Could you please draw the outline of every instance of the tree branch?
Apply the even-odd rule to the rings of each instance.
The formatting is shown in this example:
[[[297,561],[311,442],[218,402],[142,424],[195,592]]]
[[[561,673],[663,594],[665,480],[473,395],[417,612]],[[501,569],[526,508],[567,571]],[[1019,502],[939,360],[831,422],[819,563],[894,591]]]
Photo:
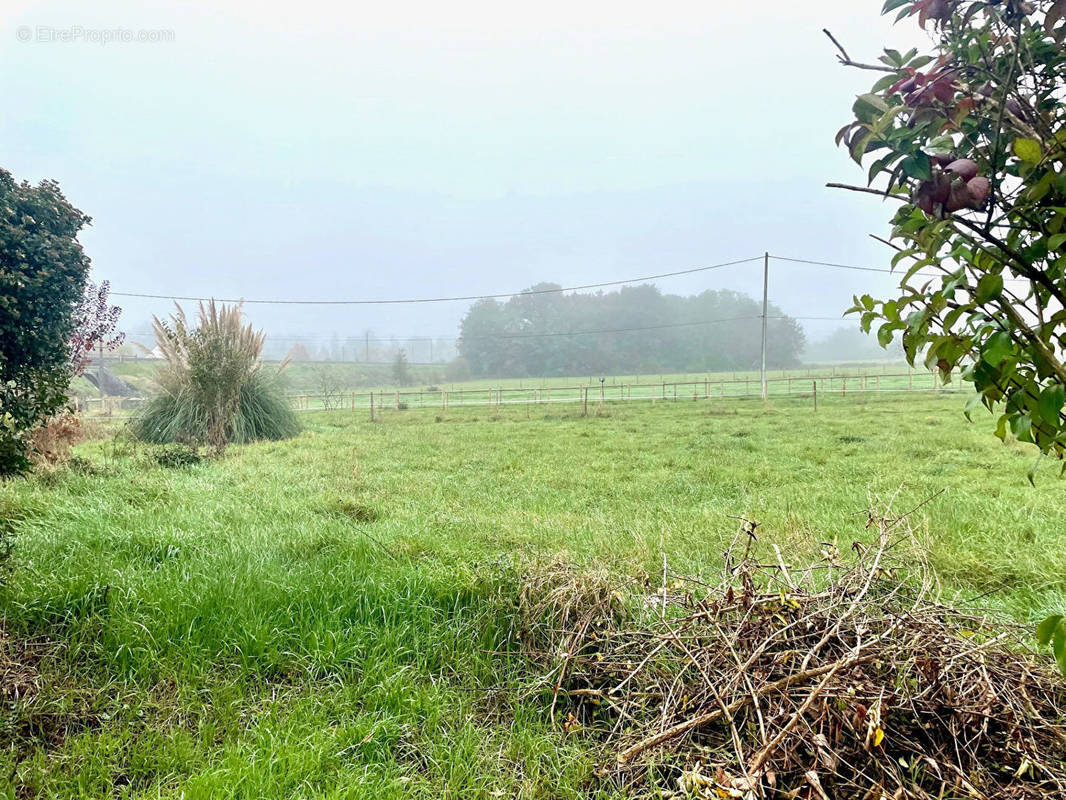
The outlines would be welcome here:
[[[831,33],[827,28],[822,30],[842,54],[837,56],[838,60],[842,66],[851,67],[867,70],[877,71],[895,74],[900,71],[886,66],[862,63],[853,61],[840,43]]]
[[[840,183],[831,182],[826,184],[826,188],[834,188],[876,195],[882,198],[894,199],[903,202],[909,202],[909,199],[905,196],[888,193],[882,190]]]
[[[1062,304],[1066,306],[1066,296],[1044,272],[1036,269],[1018,253],[981,227],[968,219],[961,217],[955,217],[955,221],[963,225],[1007,255],[1017,271],[1024,275],[1028,280],[1039,285],[1045,289]]]

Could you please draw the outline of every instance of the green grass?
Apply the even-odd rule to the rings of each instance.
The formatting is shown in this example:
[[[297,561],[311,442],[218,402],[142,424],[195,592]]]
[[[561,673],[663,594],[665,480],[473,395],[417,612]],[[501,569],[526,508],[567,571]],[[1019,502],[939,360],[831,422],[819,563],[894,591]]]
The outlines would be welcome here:
[[[7,632],[50,641],[40,668],[43,691],[32,705],[8,703],[0,720],[0,796],[179,798],[587,798],[598,756],[593,744],[550,725],[544,696],[520,692],[531,683],[530,667],[515,652],[515,600],[523,571],[538,559],[560,558],[626,573],[661,569],[663,553],[677,571],[712,571],[741,514],[759,521],[763,547],[776,543],[797,562],[829,541],[867,540],[865,511],[871,500],[914,512],[946,587],[1027,622],[1066,603],[1063,538],[1066,496],[1053,463],[1039,472],[1035,489],[1024,477],[1035,456],[1028,446],[996,442],[987,418],[967,424],[958,397],[824,397],[815,416],[809,398],[775,398],[769,406],[746,400],[607,404],[602,414],[582,418],[576,406],[387,411],[372,425],[363,411],[304,414],[305,431],[294,440],[233,447],[223,460],[167,470],[125,439],[101,439],[78,448],[93,465],[0,485],[0,513],[18,520],[15,571],[0,597]],[[600,787],[598,797],[625,797],[621,791]]]

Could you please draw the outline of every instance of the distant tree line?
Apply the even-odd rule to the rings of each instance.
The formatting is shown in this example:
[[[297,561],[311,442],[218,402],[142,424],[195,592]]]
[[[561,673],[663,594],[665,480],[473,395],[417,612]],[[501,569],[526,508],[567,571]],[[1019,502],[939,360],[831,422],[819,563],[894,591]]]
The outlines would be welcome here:
[[[506,302],[485,299],[474,303],[462,321],[458,352],[474,376],[559,376],[595,373],[647,373],[669,371],[716,371],[756,369],[760,362],[761,334],[761,302],[734,291],[708,291],[689,297],[662,294],[657,287],[647,284],[604,293],[566,294],[553,292],[517,295]],[[795,319],[784,316],[778,307],[769,306],[767,362],[772,369],[797,365],[805,344],[804,332]],[[536,292],[561,288],[557,284],[541,283],[526,291]]]

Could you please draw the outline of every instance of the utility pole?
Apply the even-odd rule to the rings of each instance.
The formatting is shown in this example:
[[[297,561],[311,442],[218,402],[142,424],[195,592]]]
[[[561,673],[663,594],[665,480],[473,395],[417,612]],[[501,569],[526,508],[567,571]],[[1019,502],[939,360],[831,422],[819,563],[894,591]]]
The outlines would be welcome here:
[[[762,319],[761,356],[761,390],[763,399],[767,400],[766,354],[767,338],[767,315],[768,293],[768,277],[769,255],[767,251],[764,255],[764,273]]]
[[[369,356],[369,331],[365,331],[365,341],[364,360],[367,364],[370,361]]]

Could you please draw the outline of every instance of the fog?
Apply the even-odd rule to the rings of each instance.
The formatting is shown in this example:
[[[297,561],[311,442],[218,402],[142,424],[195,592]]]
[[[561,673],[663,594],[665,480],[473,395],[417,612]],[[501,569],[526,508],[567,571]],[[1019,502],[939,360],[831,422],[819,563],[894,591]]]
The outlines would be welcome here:
[[[95,219],[81,239],[94,262],[94,277],[122,293],[286,300],[365,299],[497,294],[548,281],[570,286],[683,270],[764,253],[884,268],[887,250],[866,234],[886,232],[891,209],[872,198],[823,188],[828,179],[861,183],[864,175],[832,141],[855,97],[877,77],[842,69],[820,28],[829,26],[855,57],[873,60],[883,46],[907,47],[913,34],[879,19],[880,2],[770,0],[763,4],[550,2],[522,8],[480,2],[367,4],[249,2],[99,1],[7,2],[0,12],[0,86],[7,112],[0,120],[0,165],[24,180],[57,179],[71,201]],[[455,337],[470,302],[381,306],[248,305],[248,314],[282,348],[299,341],[314,347],[353,337]],[[799,317],[839,317],[855,292],[891,292],[891,276],[774,261],[769,297],[784,313]],[[762,266],[758,262],[655,282],[664,293],[683,295],[726,289],[761,297]],[[131,335],[148,332],[151,315],[169,312],[170,301],[116,296]],[[101,30],[167,31],[166,41],[102,41]],[[809,342],[824,338],[842,323],[801,318]]]

